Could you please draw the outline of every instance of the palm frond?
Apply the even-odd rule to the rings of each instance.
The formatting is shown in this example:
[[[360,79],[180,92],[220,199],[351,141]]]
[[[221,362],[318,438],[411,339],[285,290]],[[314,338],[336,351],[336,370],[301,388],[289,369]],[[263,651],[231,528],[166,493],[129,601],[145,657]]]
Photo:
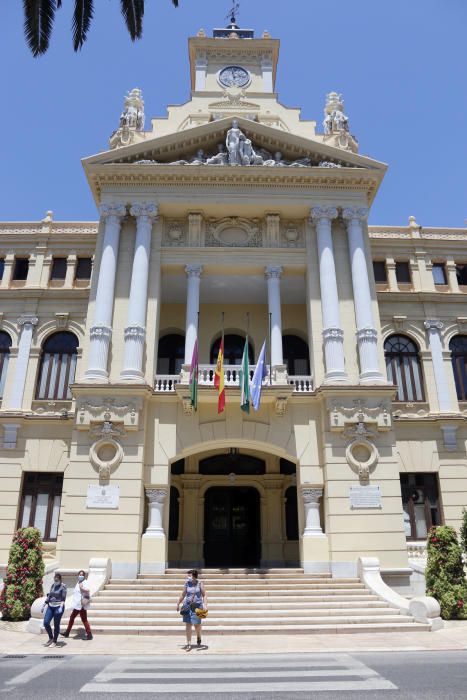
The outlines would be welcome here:
[[[47,50],[49,45],[57,4],[56,0],[23,0],[24,20],[24,29],[26,40],[31,51],[35,57],[44,54]]]
[[[144,14],[144,0],[120,0],[121,8],[121,12],[123,16],[132,41],[141,38],[142,34],[143,24],[142,22]]]
[[[74,51],[77,51],[81,49],[87,37],[87,33],[90,27],[94,11],[93,0],[75,0],[75,4],[72,22],[73,44]]]
[[[172,4],[176,7],[178,7],[179,3],[178,0],[172,0]]]

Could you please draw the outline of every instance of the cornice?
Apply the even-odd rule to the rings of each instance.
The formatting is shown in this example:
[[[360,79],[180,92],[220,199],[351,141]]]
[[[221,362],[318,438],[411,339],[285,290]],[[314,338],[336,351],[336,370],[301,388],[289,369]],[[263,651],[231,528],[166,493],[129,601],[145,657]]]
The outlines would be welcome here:
[[[377,290],[377,295],[378,301],[385,302],[435,302],[438,304],[442,302],[463,304],[467,304],[467,294],[461,292],[457,293],[447,292],[411,291],[401,291]]]

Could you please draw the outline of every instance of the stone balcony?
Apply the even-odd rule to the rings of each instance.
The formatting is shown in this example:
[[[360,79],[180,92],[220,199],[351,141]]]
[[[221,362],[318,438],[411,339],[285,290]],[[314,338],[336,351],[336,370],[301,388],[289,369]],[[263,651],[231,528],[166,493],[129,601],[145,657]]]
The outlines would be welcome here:
[[[188,374],[184,372],[180,374],[173,375],[163,374],[158,374],[155,378],[155,392],[160,393],[175,393],[177,385],[188,385]],[[293,394],[305,394],[312,393],[314,389],[312,376],[299,375],[295,376],[287,375],[286,379],[286,383],[291,389]],[[198,387],[214,388],[214,378],[216,365],[208,365],[204,364],[199,366],[198,383]],[[226,388],[239,388],[240,378],[240,366],[224,366],[224,382]],[[263,382],[263,387],[274,387],[285,386],[281,376],[280,381],[270,377],[268,365],[268,373]],[[255,364],[250,367],[250,380],[252,379],[255,369]]]

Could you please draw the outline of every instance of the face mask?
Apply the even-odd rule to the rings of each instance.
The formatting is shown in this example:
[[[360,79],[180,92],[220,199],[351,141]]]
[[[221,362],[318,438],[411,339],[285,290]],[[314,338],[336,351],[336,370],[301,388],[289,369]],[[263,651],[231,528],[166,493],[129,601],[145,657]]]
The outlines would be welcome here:
[[[78,577],[78,581],[80,582],[84,581],[84,579],[85,577],[81,575]]]

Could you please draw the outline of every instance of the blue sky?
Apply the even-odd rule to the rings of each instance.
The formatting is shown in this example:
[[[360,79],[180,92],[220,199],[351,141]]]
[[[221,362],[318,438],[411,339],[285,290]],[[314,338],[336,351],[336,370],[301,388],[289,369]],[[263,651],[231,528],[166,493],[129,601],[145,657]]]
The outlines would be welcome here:
[[[466,216],[467,120],[466,51],[467,3],[463,0],[294,0],[280,3],[275,0],[243,0],[239,24],[254,28],[259,36],[265,28],[281,42],[277,89],[282,103],[301,107],[303,118],[322,121],[325,94],[333,89],[343,94],[351,128],[359,140],[361,152],[389,164],[389,170],[371,211],[370,224],[404,225],[412,213],[423,226],[464,227]],[[21,0],[0,0],[0,64],[2,68],[2,135],[0,141],[0,220],[38,220],[51,208],[56,219],[83,220],[98,218],[79,159],[106,149],[110,133],[116,128],[125,92],[135,86],[142,87],[147,118],[165,115],[166,104],[185,102],[189,97],[187,38],[203,27],[209,34],[214,26],[224,26],[230,0],[180,0],[180,8],[174,9],[169,0],[147,0],[143,40],[132,44],[125,29],[117,0],[96,0],[95,20],[82,53],[76,54],[71,50],[71,0],[65,0],[59,12],[49,53],[37,60],[32,57],[23,37]]]

